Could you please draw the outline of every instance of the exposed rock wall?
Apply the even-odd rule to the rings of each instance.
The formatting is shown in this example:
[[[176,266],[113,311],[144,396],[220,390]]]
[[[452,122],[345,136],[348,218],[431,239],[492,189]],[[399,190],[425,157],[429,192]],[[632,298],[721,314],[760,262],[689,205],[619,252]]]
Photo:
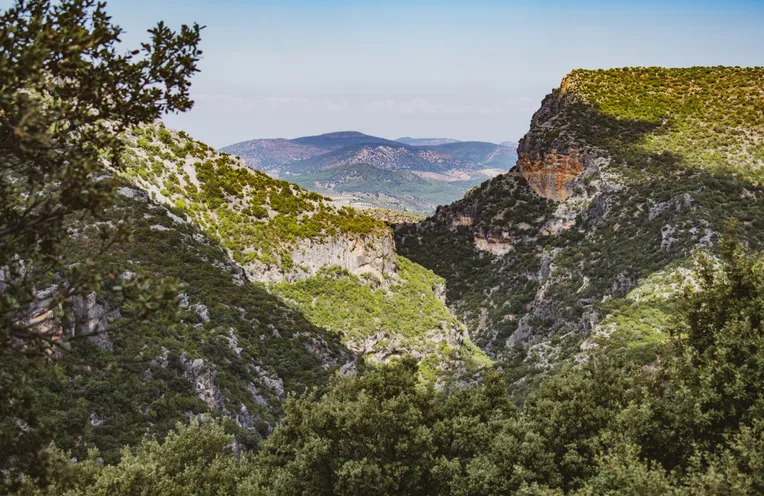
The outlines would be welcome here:
[[[108,319],[116,319],[121,317],[119,309],[110,310],[108,304],[104,303],[103,305],[97,302],[95,293],[91,293],[86,297],[74,297],[73,301],[77,330],[79,334],[88,336],[90,340],[102,349],[112,349],[112,344],[107,333],[108,323]]]
[[[518,166],[522,175],[539,196],[558,201],[564,201],[574,194],[575,180],[585,171],[585,166],[581,159],[577,150],[571,148],[565,153],[559,153],[555,151],[540,154],[527,152],[519,157]]]
[[[381,236],[362,237],[345,235],[318,241],[307,239],[297,241],[290,253],[292,264],[288,267],[267,266],[259,261],[245,266],[248,277],[252,280],[268,283],[288,281],[292,282],[316,275],[321,269],[336,266],[356,275],[369,274],[382,280],[384,275],[394,275],[397,270],[395,263],[395,246],[392,233]]]
[[[42,334],[50,336],[56,339],[61,336],[85,336],[99,348],[109,350],[113,347],[107,332],[109,319],[121,318],[120,309],[111,309],[107,303],[98,303],[94,292],[84,296],[76,296],[72,297],[71,318],[68,329],[63,327],[64,323],[49,306],[53,296],[60,288],[56,285],[35,292],[35,301],[27,313],[26,324]]]
[[[478,249],[497,255],[503,255],[515,249],[510,233],[503,231],[497,231],[499,232],[485,234],[475,233],[474,238],[475,245]]]
[[[577,144],[566,139],[564,129],[554,129],[554,133],[549,132],[556,124],[555,119],[565,107],[576,102],[569,92],[569,83],[564,79],[561,87],[546,97],[542,103],[541,108],[533,115],[530,131],[520,141],[518,147],[518,167],[519,171],[536,193],[543,197],[557,201],[564,201],[574,194],[576,179],[581,176],[590,164],[590,157]]]

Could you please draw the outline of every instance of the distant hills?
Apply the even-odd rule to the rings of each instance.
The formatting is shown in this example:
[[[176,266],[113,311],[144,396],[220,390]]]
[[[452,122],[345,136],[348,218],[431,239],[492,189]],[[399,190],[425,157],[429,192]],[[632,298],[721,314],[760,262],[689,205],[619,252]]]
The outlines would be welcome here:
[[[461,197],[468,189],[513,167],[517,161],[516,145],[510,142],[500,145],[494,143],[475,141],[464,142],[447,138],[414,138],[408,137],[390,140],[353,131],[344,131],[292,139],[261,139],[247,141],[224,147],[221,151],[241,157],[252,167],[277,178],[286,178],[308,189],[333,196],[342,191],[342,201],[355,206],[369,206],[400,209],[405,211],[430,212],[439,204],[449,202]],[[359,170],[359,165],[369,166]],[[360,171],[363,179],[358,180]]]
[[[365,208],[375,207],[410,212],[431,212],[439,205],[449,204],[463,196],[465,191],[480,184],[481,180],[445,181],[429,179],[413,172],[401,170],[389,170],[366,164],[351,164],[335,167],[314,173],[290,177],[291,181],[306,189],[316,191],[331,197],[339,204]]]

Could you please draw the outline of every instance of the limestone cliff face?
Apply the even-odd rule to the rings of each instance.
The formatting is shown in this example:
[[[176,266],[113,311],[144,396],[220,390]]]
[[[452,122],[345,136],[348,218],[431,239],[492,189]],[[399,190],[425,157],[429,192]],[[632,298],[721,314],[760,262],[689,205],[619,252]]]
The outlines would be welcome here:
[[[556,201],[565,201],[575,193],[576,181],[584,172],[590,164],[590,157],[579,145],[566,137],[565,130],[557,121],[557,117],[567,105],[575,104],[576,102],[570,91],[570,84],[566,77],[559,88],[545,98],[540,108],[533,116],[529,133],[518,143],[518,171],[538,195]]]
[[[554,151],[539,155],[535,153],[525,153],[519,157],[518,166],[523,176],[538,195],[557,201],[564,201],[573,195],[575,180],[586,170],[577,150],[570,149],[565,153],[558,153]]]
[[[57,284],[35,292],[35,302],[29,310],[25,323],[40,333],[58,339],[62,336],[82,336],[86,337],[97,346],[104,350],[111,350],[112,344],[107,332],[109,319],[121,318],[120,309],[111,309],[106,302],[98,303],[94,292],[84,296],[74,296],[71,301],[71,309],[58,308],[63,311],[71,311],[72,318],[67,327],[64,327],[64,323],[58,314],[49,307],[52,297],[59,289]]]
[[[371,275],[381,280],[386,276],[396,274],[395,255],[395,246],[392,233],[376,236],[365,236],[344,235],[322,240],[303,239],[295,242],[290,252],[291,265],[271,266],[256,262],[244,266],[249,279],[265,283],[292,282],[316,275],[322,268],[339,267],[355,275]]]

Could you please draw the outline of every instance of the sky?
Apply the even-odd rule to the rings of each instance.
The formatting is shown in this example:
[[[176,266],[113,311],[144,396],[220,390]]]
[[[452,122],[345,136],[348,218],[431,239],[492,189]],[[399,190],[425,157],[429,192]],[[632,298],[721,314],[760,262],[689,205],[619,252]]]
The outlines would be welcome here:
[[[162,19],[172,27],[198,22],[204,26],[201,46],[204,54],[191,88],[196,107],[184,114],[166,116],[166,123],[216,147],[256,138],[295,137],[351,129],[392,139],[404,136],[437,137],[498,142],[522,138],[542,98],[572,69],[654,65],[669,66],[717,65],[764,66],[764,0],[625,1],[397,0],[386,1],[296,0],[108,0],[108,9],[115,22],[127,30],[123,42],[130,48],[147,39],[146,30]],[[7,7],[12,0],[0,0],[0,7]]]

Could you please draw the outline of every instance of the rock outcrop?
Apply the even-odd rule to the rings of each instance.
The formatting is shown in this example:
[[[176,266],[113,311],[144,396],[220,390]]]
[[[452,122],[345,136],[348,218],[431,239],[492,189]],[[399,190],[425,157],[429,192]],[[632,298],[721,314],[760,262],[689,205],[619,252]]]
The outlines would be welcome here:
[[[533,115],[530,131],[519,141],[517,166],[520,173],[537,194],[543,197],[557,201],[564,201],[574,194],[575,181],[590,165],[590,156],[576,143],[567,138],[564,130],[557,127],[556,119],[567,105],[575,104],[575,99],[569,91],[570,82],[565,78],[560,88],[545,98],[540,109]]]
[[[27,313],[26,323],[40,333],[57,339],[62,336],[85,336],[98,347],[104,350],[111,350],[112,344],[107,332],[109,319],[116,319],[121,317],[120,309],[111,309],[107,303],[99,303],[94,292],[84,296],[76,296],[71,299],[71,308],[58,308],[68,313],[71,318],[65,320],[70,324],[65,329],[63,321],[50,306],[51,301],[59,288],[56,284],[35,293],[35,301]]]
[[[110,319],[120,318],[120,309],[110,309],[107,303],[101,304],[97,302],[95,293],[90,293],[86,298],[76,297],[73,300],[76,330],[77,334],[88,336],[92,342],[102,349],[112,349],[112,344],[107,333],[108,321]]]
[[[302,239],[295,242],[289,254],[292,264],[282,266],[266,265],[256,261],[244,266],[248,277],[252,280],[267,283],[292,282],[316,275],[323,269],[330,267],[338,267],[358,276],[368,274],[381,280],[396,273],[395,256],[395,244],[391,233],[377,236],[365,236],[343,235],[321,240]]]
[[[557,201],[564,201],[574,194],[574,188],[575,180],[583,173],[586,168],[577,150],[571,148],[564,153],[551,152],[539,154],[535,152],[522,151],[518,160],[518,167],[522,175],[537,194],[543,197]]]

